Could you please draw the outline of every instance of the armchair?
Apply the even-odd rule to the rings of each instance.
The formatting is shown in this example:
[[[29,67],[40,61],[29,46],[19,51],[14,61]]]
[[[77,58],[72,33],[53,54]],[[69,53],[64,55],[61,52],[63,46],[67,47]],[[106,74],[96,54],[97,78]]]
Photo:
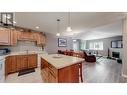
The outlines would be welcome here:
[[[89,54],[88,54],[84,51],[83,50],[84,54],[84,57],[86,62],[96,62],[96,58],[95,55]]]

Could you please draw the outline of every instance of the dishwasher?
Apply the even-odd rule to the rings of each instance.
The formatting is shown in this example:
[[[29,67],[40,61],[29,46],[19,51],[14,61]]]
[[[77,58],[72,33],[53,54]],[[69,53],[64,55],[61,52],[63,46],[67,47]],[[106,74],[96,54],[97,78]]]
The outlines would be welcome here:
[[[5,79],[5,59],[4,58],[0,58],[0,83],[3,83]]]

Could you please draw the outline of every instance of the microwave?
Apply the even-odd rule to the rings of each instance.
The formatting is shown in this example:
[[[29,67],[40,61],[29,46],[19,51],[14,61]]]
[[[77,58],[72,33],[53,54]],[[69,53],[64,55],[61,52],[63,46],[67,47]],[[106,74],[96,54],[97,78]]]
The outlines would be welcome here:
[[[11,52],[10,49],[6,48],[2,48],[1,50],[0,48],[0,56],[3,55],[9,54]]]

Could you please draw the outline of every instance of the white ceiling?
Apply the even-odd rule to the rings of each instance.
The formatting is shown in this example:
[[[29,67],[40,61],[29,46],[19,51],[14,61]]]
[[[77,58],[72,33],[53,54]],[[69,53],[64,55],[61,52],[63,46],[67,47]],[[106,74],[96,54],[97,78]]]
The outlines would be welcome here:
[[[81,35],[83,39],[88,37],[88,33],[89,35],[94,31],[92,30],[96,31],[100,31],[98,32],[94,32],[94,35],[98,35],[98,34],[103,36],[104,33],[104,35],[111,36],[108,32],[110,31],[110,34],[112,34],[112,32],[117,34],[121,27],[121,23],[120,20],[124,17],[124,13],[108,12],[72,12],[74,13],[70,13],[71,19],[71,25],[73,32],[76,34],[72,36],[75,37],[81,37]],[[68,13],[66,12],[25,12],[16,12],[15,15],[15,21],[17,22],[16,25],[19,26],[28,28],[40,31],[45,32],[51,33],[55,35],[57,32],[57,21],[55,21],[59,18],[61,20],[60,23],[60,32],[61,32],[63,36],[67,36],[71,34],[71,33],[66,32],[66,28],[68,24]],[[37,26],[39,26],[39,29],[34,28]],[[102,26],[106,26],[107,27],[102,27]],[[101,33],[103,33],[103,34],[99,34]],[[93,38],[92,35],[91,38]],[[87,36],[85,36],[86,34]]]
[[[87,40],[98,39],[110,37],[123,35],[122,34],[122,20],[119,21],[117,21],[113,23],[104,25],[105,26],[102,26],[92,29],[89,31],[82,33],[80,33],[80,34],[75,37],[78,38],[80,37],[82,39]]]

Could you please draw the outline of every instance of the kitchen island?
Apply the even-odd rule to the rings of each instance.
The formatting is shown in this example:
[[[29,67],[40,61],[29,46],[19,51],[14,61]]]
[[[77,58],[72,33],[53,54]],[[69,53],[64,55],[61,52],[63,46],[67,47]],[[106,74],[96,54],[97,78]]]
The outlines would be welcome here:
[[[49,55],[45,54],[41,56],[41,73],[43,81],[47,83],[79,83],[80,81],[83,82],[82,75],[82,64],[84,60],[84,59],[76,57],[69,56],[57,54],[51,54]]]

